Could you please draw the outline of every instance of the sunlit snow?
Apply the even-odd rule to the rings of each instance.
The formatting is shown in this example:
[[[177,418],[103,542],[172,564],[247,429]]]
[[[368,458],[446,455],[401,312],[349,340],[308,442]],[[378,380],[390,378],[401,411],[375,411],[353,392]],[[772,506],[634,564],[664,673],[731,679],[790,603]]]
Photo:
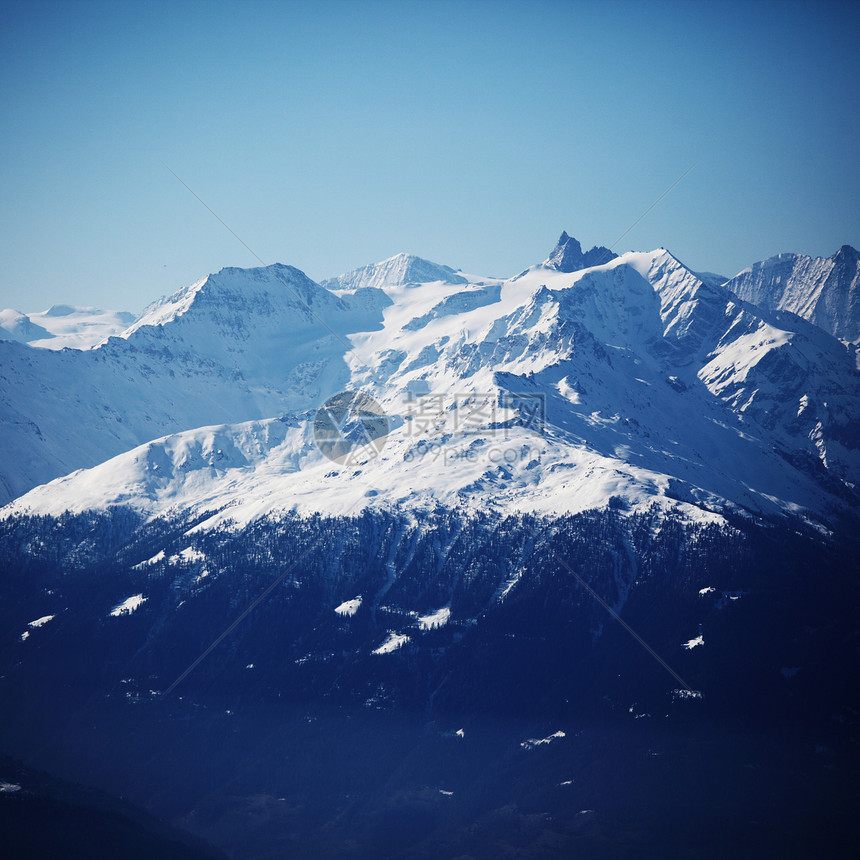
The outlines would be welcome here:
[[[185,563],[188,564],[205,560],[205,553],[191,547],[187,547],[177,554],[171,556],[167,561],[171,564]]]
[[[430,630],[444,626],[448,622],[451,613],[449,607],[443,607],[430,614],[423,616],[418,619],[418,624],[421,630]]]
[[[381,646],[373,650],[372,654],[379,655],[392,653],[406,644],[410,639],[409,635],[390,632],[388,637]]]
[[[165,558],[165,553],[163,549],[150,558],[135,565],[133,569],[140,569],[147,566],[155,564],[164,560]]]
[[[355,615],[362,603],[362,596],[360,595],[355,598],[345,601],[335,608],[334,611],[338,614],[345,617],[350,617]]]
[[[130,597],[113,608],[110,613],[111,616],[118,617],[123,615],[130,614],[136,610],[141,604],[147,600],[141,593]]]
[[[53,619],[56,615],[46,615],[32,621],[27,625],[30,630],[34,630],[43,626]],[[30,636],[30,631],[28,630],[22,633],[20,637],[20,641],[26,641]]]
[[[532,749],[540,746],[549,744],[556,740],[566,737],[566,733],[562,731],[558,731],[553,734],[545,738],[539,739],[529,739],[521,743],[520,746],[525,749]]]

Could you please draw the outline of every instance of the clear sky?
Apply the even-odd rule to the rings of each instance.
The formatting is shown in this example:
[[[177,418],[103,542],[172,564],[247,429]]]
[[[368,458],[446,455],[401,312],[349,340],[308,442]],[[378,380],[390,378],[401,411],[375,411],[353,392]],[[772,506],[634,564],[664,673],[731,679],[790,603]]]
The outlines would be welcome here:
[[[860,3],[801,2],[456,2],[109,2],[0,2],[0,78],[3,128],[0,137],[0,306],[38,312],[57,301],[133,311],[223,266],[259,263],[168,171],[166,164],[265,261],[293,264],[317,280],[405,251],[473,273],[507,277],[546,257],[562,228],[588,245],[613,243],[692,164],[694,169],[618,244],[617,251],[666,247],[692,268],[732,275],[752,262],[785,250],[828,256],[845,243],[860,247]]]

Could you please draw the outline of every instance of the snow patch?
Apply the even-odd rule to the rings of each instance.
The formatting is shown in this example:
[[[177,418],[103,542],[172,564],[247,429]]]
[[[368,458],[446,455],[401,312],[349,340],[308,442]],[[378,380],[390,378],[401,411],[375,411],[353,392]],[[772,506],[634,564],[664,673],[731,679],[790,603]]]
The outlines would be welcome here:
[[[164,550],[160,550],[157,554],[150,558],[135,565],[134,565],[133,569],[141,569],[147,566],[155,564],[160,562],[165,559],[165,554]]]
[[[449,621],[450,615],[450,608],[444,607],[436,611],[418,619],[418,625],[421,630],[427,631],[443,627]]]
[[[566,737],[565,731],[558,731],[553,734],[543,739],[528,739],[520,744],[522,748],[527,750],[535,748],[539,746],[549,744],[556,740]]]
[[[168,563],[173,564],[184,563],[188,564],[205,560],[205,554],[191,547],[187,547],[177,554],[173,555],[168,559]]]
[[[360,595],[355,598],[346,601],[337,606],[334,610],[337,614],[346,617],[351,617],[355,615],[362,603],[362,596]]]
[[[384,643],[371,653],[378,655],[391,653],[397,650],[406,644],[410,639],[409,635],[390,632],[388,637]]]
[[[674,689],[672,692],[673,699],[682,700],[699,700],[703,699],[703,694],[701,691],[686,689]]]
[[[147,600],[141,593],[130,597],[113,608],[110,613],[110,616],[117,617],[124,615],[129,615],[137,609],[141,604]]]

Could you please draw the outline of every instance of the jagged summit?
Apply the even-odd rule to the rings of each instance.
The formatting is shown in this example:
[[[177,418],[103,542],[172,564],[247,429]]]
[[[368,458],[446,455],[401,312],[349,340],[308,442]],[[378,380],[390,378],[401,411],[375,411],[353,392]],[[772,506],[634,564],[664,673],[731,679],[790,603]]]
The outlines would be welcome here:
[[[336,277],[322,281],[321,285],[329,289],[341,289],[380,288],[384,286],[400,286],[412,283],[442,282],[449,284],[466,284],[468,279],[456,273],[451,267],[438,264],[407,253],[401,253],[382,261],[367,265]]]
[[[848,264],[852,264],[856,265],[860,257],[860,252],[851,245],[845,244],[840,247],[840,248],[833,256],[834,261],[838,263],[842,262]]]
[[[856,343],[860,342],[860,253],[850,245],[843,245],[835,254],[826,258],[790,253],[783,253],[757,263],[739,273],[727,283],[726,287],[743,299],[768,309],[790,311],[803,317],[844,341]]]
[[[546,268],[550,268],[565,273],[570,273],[594,266],[605,264],[618,256],[609,249],[603,246],[595,246],[583,254],[580,242],[563,231],[556,246],[543,264]]]

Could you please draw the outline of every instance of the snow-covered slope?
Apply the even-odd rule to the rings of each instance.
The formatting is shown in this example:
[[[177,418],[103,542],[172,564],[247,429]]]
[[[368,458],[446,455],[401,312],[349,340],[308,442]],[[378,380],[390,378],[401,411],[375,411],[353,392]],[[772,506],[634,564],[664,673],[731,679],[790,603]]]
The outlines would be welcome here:
[[[767,309],[787,310],[809,320],[840,339],[854,343],[860,342],[860,253],[850,245],[844,245],[830,258],[814,258],[797,254],[781,254],[756,264],[741,272],[725,285],[741,298]]]
[[[145,442],[170,433],[208,425],[270,417],[289,409],[311,407],[347,384],[349,373],[343,357],[349,346],[343,334],[351,329],[368,330],[378,324],[386,296],[367,289],[339,298],[290,267],[274,266],[263,269],[225,269],[151,306],[128,330],[90,350],[51,352],[8,341],[0,343],[0,447],[7,453],[0,465],[0,496],[5,502],[38,485],[79,468],[90,467]]]
[[[96,468],[72,474],[22,496],[5,511],[51,512],[128,503],[152,515],[177,506],[200,506],[243,521],[278,508],[346,513],[367,505],[565,512],[605,505],[681,505],[691,514],[741,508],[757,513],[804,512],[822,518],[845,501],[856,502],[852,487],[860,478],[860,379],[842,343],[794,315],[759,310],[720,286],[704,283],[664,249],[628,254],[591,268],[569,273],[544,262],[507,281],[471,278],[471,284],[441,277],[417,285],[389,260],[368,277],[329,292],[293,269],[225,270],[153,306],[122,336],[89,353],[92,365],[74,364],[77,373],[99,377],[103,405],[112,402],[116,424]],[[314,442],[315,410],[338,389],[360,389],[376,399],[388,420],[384,442],[333,463]],[[46,419],[59,404],[45,405],[57,382],[38,398],[43,446],[72,431]],[[69,426],[94,428],[93,440],[104,437],[92,399]],[[56,366],[31,366],[27,379],[49,379]],[[110,393],[124,373],[133,399]]]

